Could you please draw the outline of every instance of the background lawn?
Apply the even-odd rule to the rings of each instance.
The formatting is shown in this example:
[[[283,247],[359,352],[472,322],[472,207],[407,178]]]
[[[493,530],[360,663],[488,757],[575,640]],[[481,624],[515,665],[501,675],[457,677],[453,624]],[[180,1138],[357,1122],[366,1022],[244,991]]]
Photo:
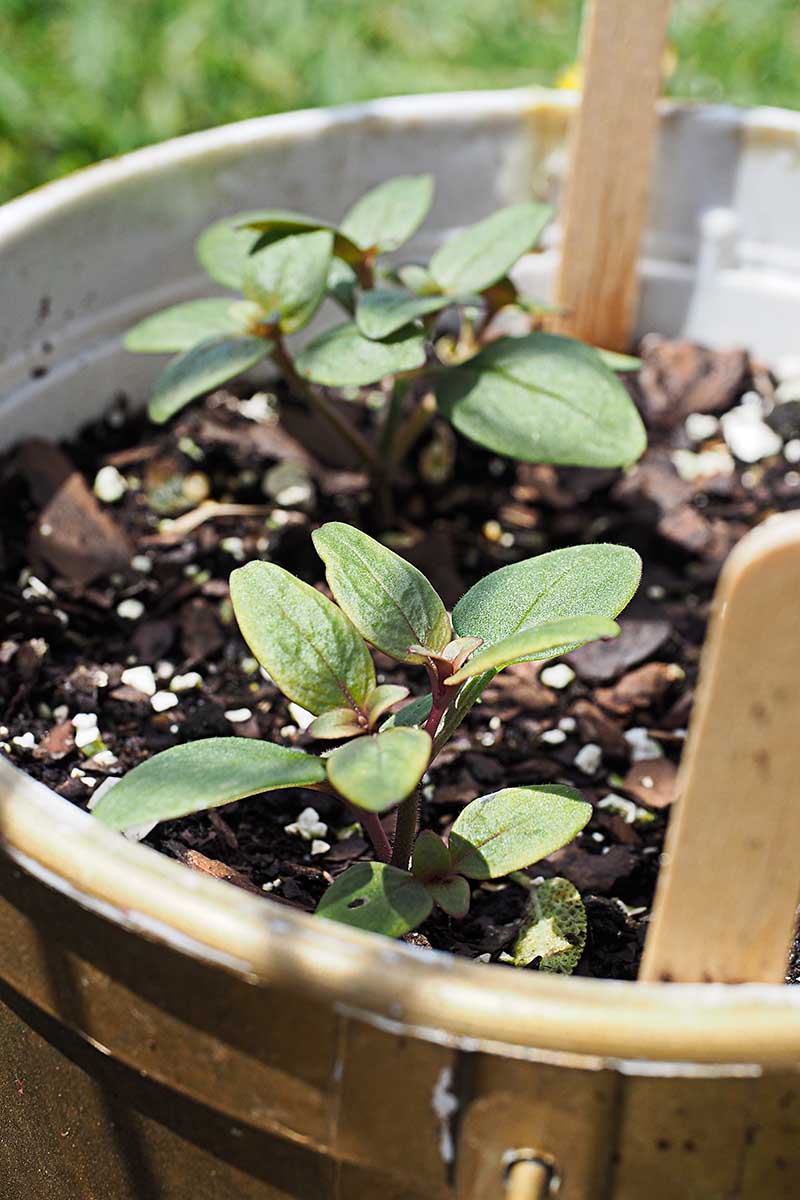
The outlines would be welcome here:
[[[579,0],[295,0],[13,0],[0,2],[0,200],[95,160],[174,135],[249,116],[405,92],[552,84],[575,58],[581,7]],[[795,0],[676,0],[671,35],[677,61],[667,87],[672,94],[699,99],[800,107],[800,7]]]

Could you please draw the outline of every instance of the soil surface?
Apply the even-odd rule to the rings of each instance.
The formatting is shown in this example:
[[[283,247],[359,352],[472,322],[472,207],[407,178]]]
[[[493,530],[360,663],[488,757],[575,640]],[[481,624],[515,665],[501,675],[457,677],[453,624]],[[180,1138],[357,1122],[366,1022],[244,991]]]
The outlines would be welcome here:
[[[425,789],[424,824],[445,835],[465,802],[506,785],[560,780],[578,786],[594,806],[594,817],[576,842],[532,868],[530,877],[564,875],[578,887],[587,905],[590,936],[577,973],[631,980],[637,972],[714,583],[727,553],[746,530],[775,511],[800,507],[800,386],[782,383],[740,351],[715,352],[650,336],[642,345],[643,369],[626,380],[650,428],[650,449],[630,472],[541,467],[501,461],[434,425],[399,481],[392,545],[427,573],[449,606],[479,577],[504,564],[568,544],[599,539],[631,545],[645,560],[642,587],[623,617],[620,639],[574,652],[559,664],[525,664],[499,675],[432,770]],[[232,621],[227,576],[241,561],[266,556],[318,585],[323,577],[309,535],[324,520],[342,520],[381,532],[364,477],[344,456],[332,461],[333,439],[282,396],[218,391],[164,428],[153,427],[120,398],[69,445],[30,442],[0,461],[0,622],[0,741],[10,760],[83,808],[105,781],[174,743],[231,734],[320,749],[303,730],[306,714],[286,702],[260,673]],[[331,879],[371,850],[338,804],[312,793],[289,791],[252,798],[200,816],[165,823],[145,834],[148,843],[198,869],[276,901],[312,911]],[[527,891],[519,880],[475,885],[471,912],[462,922],[434,914],[420,931],[432,946],[474,958],[503,960],[525,911]],[[313,842],[287,830],[306,806],[314,806],[327,830]],[[410,672],[377,655],[379,678],[425,690],[424,672]],[[95,714],[100,737],[78,747],[92,720],[76,714]],[[121,679],[130,667],[151,667],[154,683],[143,672]]]

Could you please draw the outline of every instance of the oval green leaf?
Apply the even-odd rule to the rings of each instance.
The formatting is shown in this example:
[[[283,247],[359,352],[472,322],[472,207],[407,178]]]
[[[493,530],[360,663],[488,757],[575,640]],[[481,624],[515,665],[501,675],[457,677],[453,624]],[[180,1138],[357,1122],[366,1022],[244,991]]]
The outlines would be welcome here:
[[[388,376],[418,368],[425,363],[425,346],[423,337],[415,332],[402,331],[381,342],[371,340],[363,336],[354,322],[347,322],[326,332],[306,346],[297,357],[295,366],[299,374],[312,382],[331,387],[367,386]]]
[[[460,919],[466,915],[470,908],[471,892],[467,881],[462,875],[456,875],[451,878],[429,882],[425,886],[432,898],[449,916]]]
[[[233,571],[230,579],[231,599],[241,632],[253,653],[285,695],[315,715],[342,707],[363,709],[366,698],[375,685],[374,665],[366,645],[344,613],[324,595],[273,563],[255,561]]]
[[[595,352],[597,353],[608,368],[616,372],[624,373],[638,371],[642,365],[642,359],[614,351],[599,348],[595,348]]]
[[[540,959],[538,970],[570,975],[577,966],[585,946],[587,934],[586,911],[579,892],[567,879],[556,877],[541,882],[532,889],[527,913],[513,947],[513,959],[516,966],[525,967],[536,959]]]
[[[500,568],[475,584],[457,604],[453,612],[453,624],[459,636],[480,636],[488,647],[525,629],[568,618],[580,618],[590,615],[608,618],[615,618],[628,603],[638,587],[641,573],[641,559],[631,548],[610,544],[594,544],[561,549]],[[552,657],[556,650],[530,655],[533,659]],[[571,647],[557,649],[558,654],[567,652]]]
[[[124,344],[127,351],[139,353],[180,353],[190,349],[199,342],[214,336],[242,334],[246,331],[231,298],[208,298],[178,304],[151,315],[131,328],[124,337]]]
[[[273,343],[262,338],[247,336],[221,336],[206,339],[170,362],[157,382],[147,410],[151,420],[158,424],[163,424],[188,403],[253,367],[271,352]]]
[[[221,220],[208,227],[198,239],[195,247],[197,259],[209,275],[217,282],[236,291],[240,291],[248,258],[259,236],[252,228],[245,227],[247,222],[258,217],[259,212],[243,212]]]
[[[397,938],[412,930],[427,918],[432,908],[433,902],[426,889],[407,872],[382,863],[356,863],[346,870],[326,891],[319,903],[315,915],[367,931]]]
[[[453,869],[469,878],[485,880],[501,877],[528,866],[553,853],[568,843],[584,828],[592,815],[592,807],[573,789],[558,785],[554,787],[543,785],[536,787],[512,787],[478,798],[462,809],[451,830],[449,844]]]
[[[325,767],[321,760],[302,751],[248,738],[220,737],[179,745],[157,754],[133,769],[102,797],[91,814],[110,828],[124,830],[137,825],[168,820],[220,806],[248,796],[280,788],[309,786],[325,780]]]
[[[602,467],[626,466],[640,457],[646,447],[646,433],[641,419],[625,387],[593,349],[569,338],[536,332],[524,337],[499,339],[466,363],[441,373],[435,387],[440,410],[465,437],[493,451],[520,461]]]
[[[546,206],[534,203],[523,203],[501,209],[489,217],[463,230],[448,240],[431,258],[428,270],[442,291],[452,293],[472,293],[482,291],[501,279],[523,254],[533,247],[551,216],[551,210]]]
[[[418,836],[414,845],[412,856],[412,872],[415,877],[425,882],[445,877],[451,873],[451,862],[448,848],[439,836],[433,830],[422,830]]]
[[[382,730],[387,730],[394,727],[413,727],[423,725],[431,713],[432,705],[432,693],[427,693],[412,700],[396,713],[389,716],[382,726]]]
[[[416,787],[429,764],[432,745],[431,738],[423,730],[408,728],[395,728],[388,731],[356,739],[334,750],[326,759],[329,780],[341,795],[353,804],[370,812],[382,812],[405,799]]]
[[[375,250],[387,252],[395,249],[408,240],[423,222],[431,206],[434,184],[432,175],[398,177],[385,181],[369,191],[356,202],[341,222],[341,230],[364,251]]]
[[[341,707],[324,712],[313,720],[307,730],[310,736],[323,740],[337,740],[354,737],[366,733],[366,728],[359,720],[358,714],[353,708]]]
[[[329,231],[319,231],[286,237],[251,255],[246,265],[243,284],[243,293],[246,298],[259,304],[268,315],[277,315],[281,329],[287,333],[296,332],[310,321],[325,296],[333,246],[333,234]]]
[[[365,711],[371,728],[372,728],[389,709],[408,697],[410,689],[401,685],[384,684],[376,687],[366,700]]]
[[[325,564],[328,584],[338,603],[364,638],[381,651],[401,661],[421,662],[423,658],[409,652],[409,645],[422,644],[434,650],[444,649],[451,637],[450,622],[442,601],[423,574],[396,553],[361,531],[340,522],[328,522],[312,534],[316,550]]]
[[[619,626],[611,619],[595,616],[566,618],[524,629],[478,652],[459,670],[444,681],[447,686],[455,686],[467,679],[489,670],[498,671],[514,663],[529,661],[544,654],[553,655],[563,646],[577,646],[601,638],[609,639],[619,635]]]
[[[347,263],[359,262],[363,256],[358,246],[340,230],[328,222],[303,214],[282,210],[265,210],[260,213],[250,214],[245,224],[246,230],[259,232],[260,236],[256,244],[259,248],[273,243],[287,236],[308,233],[321,230],[329,231],[334,237],[333,253]]]
[[[437,312],[454,303],[456,298],[436,295],[420,296],[401,291],[376,289],[363,292],[359,297],[356,310],[356,322],[361,333],[372,340],[384,338],[423,316]]]

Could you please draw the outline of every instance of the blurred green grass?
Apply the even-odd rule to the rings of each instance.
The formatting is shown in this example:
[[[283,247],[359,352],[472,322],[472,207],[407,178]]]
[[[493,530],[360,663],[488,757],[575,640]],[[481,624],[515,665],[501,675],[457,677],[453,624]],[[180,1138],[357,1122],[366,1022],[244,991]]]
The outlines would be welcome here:
[[[96,160],[174,135],[241,118],[314,105],[326,105],[396,93],[549,84],[576,58],[581,0],[326,0],[7,0],[0,2],[0,200]],[[668,85],[672,94],[696,99],[800,107],[800,7],[795,0],[675,0],[671,36],[678,63]]]

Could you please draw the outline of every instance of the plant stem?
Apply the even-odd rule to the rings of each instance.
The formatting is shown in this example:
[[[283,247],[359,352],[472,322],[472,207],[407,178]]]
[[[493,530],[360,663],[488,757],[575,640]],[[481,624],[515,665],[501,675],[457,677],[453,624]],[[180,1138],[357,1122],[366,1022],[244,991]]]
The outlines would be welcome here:
[[[392,859],[392,847],[378,815],[374,813],[367,813],[360,810],[358,819],[369,838],[379,859],[385,863],[390,863]]]
[[[426,392],[415,409],[410,413],[393,438],[393,444],[390,449],[390,460],[394,466],[399,464],[406,456],[431,422],[437,411],[436,399],[432,392]]]
[[[347,442],[365,464],[374,469],[378,467],[379,459],[373,447],[323,392],[313,387],[297,373],[292,359],[279,334],[274,333],[275,344],[271,356],[273,361],[282,373],[291,393],[297,398],[308,403],[334,427],[342,439]]]
[[[396,830],[390,864],[403,870],[408,870],[417,830],[421,793],[420,786],[398,807]]]

